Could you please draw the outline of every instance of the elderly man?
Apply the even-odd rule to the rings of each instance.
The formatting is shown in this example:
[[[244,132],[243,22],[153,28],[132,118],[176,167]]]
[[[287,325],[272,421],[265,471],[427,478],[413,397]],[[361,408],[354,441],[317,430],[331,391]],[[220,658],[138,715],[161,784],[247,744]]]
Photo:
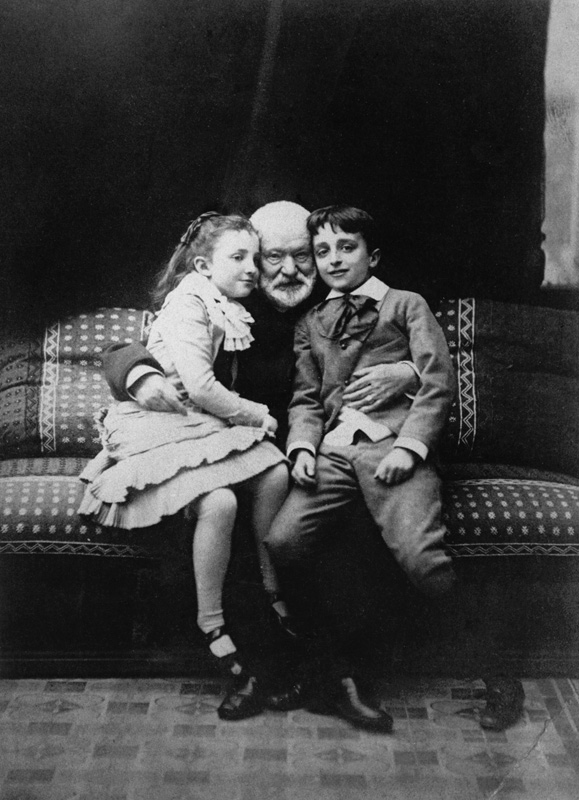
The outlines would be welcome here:
[[[277,201],[259,208],[250,218],[260,235],[261,261],[259,288],[245,303],[256,320],[252,330],[255,340],[250,349],[240,355],[237,388],[241,395],[269,405],[270,413],[279,421],[278,440],[283,445],[287,428],[287,409],[292,391],[294,326],[299,317],[324,297],[324,289],[316,281],[316,273],[305,221],[310,213],[304,208],[289,201]],[[105,371],[115,399],[127,399],[129,395],[151,410],[185,412],[172,385],[165,380],[158,364],[141,345],[111,348],[105,359]],[[412,365],[405,363],[398,365],[383,365],[362,371],[344,393],[344,401],[352,407],[370,411],[387,404],[394,397],[415,388],[417,380]]]
[[[309,212],[295,203],[280,201],[261,206],[250,218],[260,236],[261,262],[259,288],[246,303],[255,320],[253,331],[255,340],[250,349],[240,354],[237,387],[241,395],[267,405],[279,423],[278,440],[283,448],[287,431],[287,408],[291,398],[294,361],[293,350],[294,325],[299,317],[323,298],[323,288],[316,283],[316,275],[306,223]],[[325,711],[341,716],[357,726],[386,731],[391,730],[392,720],[388,715],[363,700],[346,658],[341,657],[348,649],[336,630],[329,637],[316,639],[318,652],[325,648],[327,659],[314,659],[324,674],[316,676],[316,691]],[[152,410],[184,413],[173,387],[164,377],[158,364],[141,345],[130,345],[109,350],[105,360],[105,370],[114,396],[120,400],[132,397],[140,404]],[[400,394],[415,391],[418,379],[413,364],[406,362],[393,365],[381,365],[357,371],[343,395],[344,403],[364,411],[377,410]],[[249,716],[264,706],[281,710],[299,707],[305,702],[303,684],[299,682],[277,693],[265,693],[254,683],[233,689],[224,702],[230,707],[231,718]],[[489,700],[485,714],[489,726],[498,730],[518,718],[522,705],[522,690],[510,683],[506,694],[489,686]],[[331,590],[326,588],[325,606],[332,604]],[[338,669],[325,669],[332,660],[340,665]],[[305,583],[303,574],[299,583]]]

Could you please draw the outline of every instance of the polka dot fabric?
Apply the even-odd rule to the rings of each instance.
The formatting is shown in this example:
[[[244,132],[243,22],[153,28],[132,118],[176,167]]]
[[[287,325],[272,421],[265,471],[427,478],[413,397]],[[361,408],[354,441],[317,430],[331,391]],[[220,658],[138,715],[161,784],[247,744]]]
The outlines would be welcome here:
[[[155,554],[159,544],[159,533],[149,529],[141,530],[137,533],[98,526],[78,517],[77,510],[85,488],[78,478],[79,462],[86,461],[81,459],[53,459],[60,464],[60,471],[64,474],[50,474],[50,469],[39,475],[31,474],[38,465],[38,459],[19,459],[2,462],[4,469],[0,484],[0,554],[33,554],[95,555],[121,557],[149,557]]]
[[[448,544],[450,552],[456,556],[531,555],[579,556],[579,485],[524,479],[513,480],[493,478],[489,479],[449,481],[444,484],[443,504],[445,521],[449,528]]]
[[[579,556],[579,483],[577,463],[579,420],[576,410],[579,316],[550,309],[536,309],[465,298],[442,301],[434,311],[445,334],[456,369],[458,389],[443,444],[444,467],[443,502],[450,552],[457,557],[524,555]],[[89,459],[101,449],[92,416],[112,401],[102,371],[102,353],[109,344],[142,341],[153,318],[148,312],[131,309],[102,309],[54,323],[36,338],[0,340],[0,553],[49,553],[141,557],[156,553],[164,538],[157,528],[130,532],[101,527],[80,518],[76,513],[84,487],[77,477]],[[534,373],[525,371],[532,361]]]
[[[46,329],[43,337],[35,341],[7,341],[0,350],[0,456],[92,456],[101,448],[93,418],[102,406],[107,406],[112,400],[102,370],[102,353],[109,344],[137,342],[145,338],[152,318],[149,312],[115,308],[99,310],[58,321]]]

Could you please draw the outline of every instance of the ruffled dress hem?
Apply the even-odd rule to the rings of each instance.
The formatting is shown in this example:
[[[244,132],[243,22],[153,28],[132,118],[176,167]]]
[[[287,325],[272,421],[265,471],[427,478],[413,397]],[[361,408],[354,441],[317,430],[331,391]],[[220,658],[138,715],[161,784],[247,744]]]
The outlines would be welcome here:
[[[108,503],[123,503],[133,490],[140,491],[152,486],[162,484],[184,469],[197,469],[201,471],[209,465],[224,460],[223,468],[225,476],[228,458],[231,454],[245,451],[264,440],[266,434],[262,428],[235,426],[216,431],[202,438],[193,438],[161,443],[151,449],[129,455],[117,461],[112,461],[110,456],[100,459],[101,454],[91,461],[80,475],[80,479],[90,485],[92,493],[101,500]],[[237,470],[230,469],[232,481],[238,474]]]
[[[269,469],[277,464],[286,462],[286,458],[273,443],[265,441],[256,443],[242,452],[230,452],[224,460],[193,467],[185,466],[164,481],[158,483],[159,465],[157,461],[157,485],[146,484],[141,490],[126,486],[117,493],[124,495],[124,501],[104,501],[98,481],[87,485],[84,497],[79,508],[79,514],[90,517],[99,524],[129,529],[149,527],[158,523],[165,517],[173,515],[205,494],[219,488],[237,485]],[[127,462],[123,461],[105,470],[101,476],[114,486],[114,473]]]

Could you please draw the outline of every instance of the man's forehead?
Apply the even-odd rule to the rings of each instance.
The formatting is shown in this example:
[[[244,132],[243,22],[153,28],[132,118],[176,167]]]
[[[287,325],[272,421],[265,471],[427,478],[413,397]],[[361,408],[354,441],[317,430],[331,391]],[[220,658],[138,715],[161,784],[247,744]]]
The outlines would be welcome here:
[[[292,251],[305,248],[309,250],[310,244],[310,240],[308,232],[304,227],[302,230],[289,227],[281,227],[269,230],[260,231],[261,243],[261,250],[282,249]]]

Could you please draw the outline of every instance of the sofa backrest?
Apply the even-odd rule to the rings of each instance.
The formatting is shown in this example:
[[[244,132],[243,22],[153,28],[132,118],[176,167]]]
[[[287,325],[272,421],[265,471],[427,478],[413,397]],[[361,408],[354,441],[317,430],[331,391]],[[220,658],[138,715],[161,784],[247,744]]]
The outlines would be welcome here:
[[[443,301],[433,310],[445,333],[458,375],[458,394],[452,409],[442,447],[443,458],[452,461],[477,461],[527,466],[579,476],[579,312],[463,298]]]
[[[442,455],[447,461],[480,461],[527,466],[579,476],[579,313],[469,298],[443,300],[433,309],[446,337],[458,376],[458,392],[443,440]],[[92,417],[112,400],[102,372],[101,354],[109,343],[140,341],[145,337],[153,315],[143,310],[109,308],[64,319],[49,326],[38,339],[9,338],[0,343],[0,458],[47,456],[90,456],[99,451],[99,441]]]
[[[93,418],[100,408],[109,404],[112,399],[102,372],[102,352],[112,342],[138,342],[145,336],[153,316],[145,310],[108,308],[63,319],[49,326],[37,337],[8,337],[0,342],[0,458],[47,456],[92,456],[100,450],[100,444]]]

